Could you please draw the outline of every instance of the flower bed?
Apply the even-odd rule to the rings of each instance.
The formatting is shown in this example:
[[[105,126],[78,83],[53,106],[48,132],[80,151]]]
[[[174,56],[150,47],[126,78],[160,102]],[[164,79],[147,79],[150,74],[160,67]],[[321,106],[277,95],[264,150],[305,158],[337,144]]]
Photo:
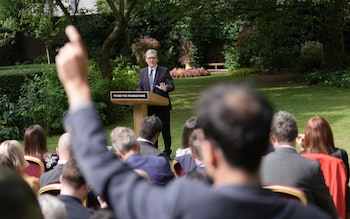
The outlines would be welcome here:
[[[210,73],[207,69],[203,68],[189,69],[179,68],[175,68],[169,72],[173,78],[179,78],[194,77],[205,76],[210,75]]]

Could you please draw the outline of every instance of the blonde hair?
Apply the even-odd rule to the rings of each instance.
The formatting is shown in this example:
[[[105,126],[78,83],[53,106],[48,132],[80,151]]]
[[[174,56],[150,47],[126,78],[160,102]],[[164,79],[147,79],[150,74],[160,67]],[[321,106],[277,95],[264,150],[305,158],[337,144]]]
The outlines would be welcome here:
[[[21,171],[30,164],[24,159],[24,150],[21,144],[16,140],[6,140],[0,144],[0,154],[2,154],[9,158],[12,162],[14,167],[17,171]]]

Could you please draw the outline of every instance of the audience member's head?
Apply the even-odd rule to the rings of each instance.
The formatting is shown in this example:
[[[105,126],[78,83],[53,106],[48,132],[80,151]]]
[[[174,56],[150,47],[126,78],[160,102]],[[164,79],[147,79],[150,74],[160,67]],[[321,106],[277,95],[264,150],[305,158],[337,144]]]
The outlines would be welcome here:
[[[117,127],[113,129],[111,133],[111,137],[112,145],[119,155],[124,155],[128,152],[130,151],[134,151],[138,154],[140,149],[136,138],[135,135],[134,131],[129,128],[125,127]]]
[[[23,219],[27,218],[36,219],[43,219],[42,213],[36,196],[32,190],[22,177],[12,170],[8,169],[9,168],[0,167],[0,210],[2,219]]]
[[[86,198],[90,189],[83,176],[75,160],[73,159],[72,159],[68,161],[67,162],[63,167],[60,179],[62,186],[60,193],[62,195],[72,196],[77,198],[81,201],[83,202]]]
[[[84,177],[80,171],[75,160],[73,159],[71,159],[65,164],[62,170],[61,177],[61,182],[63,186],[69,186],[69,187],[77,190],[79,189],[86,184]]]
[[[151,141],[155,143],[158,138],[159,134],[162,130],[162,122],[158,116],[152,115],[153,116],[148,116],[143,118],[139,132],[139,136],[143,138]]]
[[[189,139],[188,144],[191,150],[192,157],[196,160],[196,164],[197,163],[202,161],[202,157],[199,145],[199,141],[198,138],[201,139],[203,139],[203,133],[201,129],[194,129],[192,133],[189,137]],[[197,137],[198,136],[200,137]]]
[[[24,151],[22,146],[18,141],[14,140],[6,140],[0,144],[0,154],[2,154],[9,158],[10,158],[11,161],[14,167],[14,168],[17,172],[21,172],[24,168],[28,166],[29,164],[24,158]]]
[[[0,166],[15,170],[14,164],[13,163],[10,158],[3,154],[0,154]]]
[[[24,146],[25,154],[41,158],[45,155],[44,154],[48,152],[47,145],[47,137],[44,129],[42,126],[35,124],[37,125],[32,125],[25,129],[24,140]]]
[[[272,107],[267,99],[251,88],[243,85],[223,84],[207,90],[199,99],[197,105],[197,126],[204,131],[204,139],[200,139],[200,144],[204,162],[209,175],[214,175],[217,162],[211,159],[209,153],[218,152],[214,154],[221,157],[229,166],[254,174],[258,172],[261,159],[263,155],[266,151],[269,143],[269,135],[272,116]]]
[[[184,128],[183,126],[182,139],[182,148],[188,148],[189,146],[189,139],[193,131],[196,127],[196,124],[197,118],[193,116],[194,117],[189,118],[185,123]]]
[[[66,209],[64,203],[60,201],[57,197],[49,194],[43,194],[39,196],[38,199],[44,219],[67,219]]]
[[[319,116],[314,116],[309,119],[306,125],[305,131],[304,144],[303,146],[306,153],[321,153],[330,155],[331,154],[335,151],[334,140],[332,130],[329,124],[323,117]]]
[[[288,112],[284,111],[278,111],[273,117],[271,127],[271,132],[270,130],[272,140],[275,146],[276,146],[277,142],[279,144],[287,143],[291,146],[295,146],[296,137],[298,136],[298,131],[297,124],[296,120],[294,116]]]
[[[70,159],[72,154],[71,147],[71,134],[69,133],[65,133],[61,135],[59,139],[57,149],[56,147],[56,152],[59,156],[59,159],[62,160],[68,160]]]

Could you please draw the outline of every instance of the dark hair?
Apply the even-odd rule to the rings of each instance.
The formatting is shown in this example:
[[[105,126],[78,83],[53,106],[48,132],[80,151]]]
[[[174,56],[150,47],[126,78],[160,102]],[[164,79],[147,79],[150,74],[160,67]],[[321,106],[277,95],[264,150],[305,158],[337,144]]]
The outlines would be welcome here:
[[[61,172],[63,182],[66,183],[71,186],[75,189],[78,189],[82,187],[86,182],[75,160],[73,159],[69,159],[66,164],[63,166],[62,173]]]
[[[278,142],[294,142],[298,134],[298,130],[296,120],[294,116],[288,112],[284,111],[278,111],[273,117],[271,127],[271,134],[275,137]]]
[[[269,143],[269,135],[272,116],[273,112],[272,106],[264,96],[254,90],[250,86],[241,84],[221,84],[210,89],[203,93],[197,103],[196,112],[197,110],[197,126],[203,130],[206,139],[210,141],[215,146],[221,149],[227,161],[230,165],[244,170],[250,172],[256,172],[260,164],[261,158],[266,151]]]
[[[197,118],[193,116],[194,117],[189,118],[186,122],[183,128],[182,137],[182,148],[188,148],[189,146],[189,140],[191,135],[193,131],[196,127],[196,124]]]
[[[47,137],[45,131],[42,126],[35,124],[36,125],[32,125],[25,129],[24,140],[24,150],[26,155],[29,155],[34,156],[39,158],[43,158],[46,152],[47,153],[48,152],[47,145]]]
[[[140,129],[139,134],[142,138],[144,138],[148,140],[152,139],[156,134],[162,131],[162,123],[159,117],[152,115],[153,116],[148,116],[146,117],[142,120]]]

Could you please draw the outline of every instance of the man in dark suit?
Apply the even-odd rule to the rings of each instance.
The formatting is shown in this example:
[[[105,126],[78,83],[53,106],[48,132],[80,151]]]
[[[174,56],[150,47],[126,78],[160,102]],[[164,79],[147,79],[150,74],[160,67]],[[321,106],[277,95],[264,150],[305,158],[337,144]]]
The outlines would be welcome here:
[[[153,116],[148,116],[143,118],[139,132],[139,136],[137,139],[140,145],[140,154],[143,155],[149,155],[162,156],[166,158],[168,162],[169,161],[169,157],[155,147],[155,144],[158,139],[159,135],[162,130],[162,123],[158,116],[152,115]]]
[[[148,106],[148,115],[154,115],[158,116],[161,120],[163,125],[162,132],[163,139],[164,143],[164,152],[169,158],[172,152],[171,147],[170,119],[170,111],[172,107],[169,95],[169,92],[174,91],[175,87],[173,80],[167,68],[162,66],[158,65],[158,60],[157,51],[153,49],[148,49],[145,54],[145,59],[148,66],[144,68],[140,71],[140,75],[137,88],[138,91],[150,91],[157,94],[162,96],[168,98],[169,102],[168,106]],[[156,147],[158,148],[158,144],[156,143]]]
[[[185,219],[202,218],[238,219],[255,218],[316,218],[321,219],[330,218],[327,214],[311,206],[306,207],[294,202],[287,202],[281,199],[274,193],[261,187],[259,179],[259,166],[262,155],[266,152],[272,115],[272,108],[267,100],[252,89],[244,86],[234,85],[220,85],[205,92],[199,100],[197,107],[198,125],[203,131],[203,138],[198,137],[199,145],[208,175],[212,177],[215,187],[189,179],[183,178],[176,180],[164,187],[157,187],[146,182],[126,165],[108,151],[103,126],[91,99],[91,94],[87,78],[88,72],[88,59],[80,35],[73,26],[68,26],[65,31],[70,41],[61,49],[55,59],[60,80],[67,94],[69,103],[69,112],[64,121],[65,129],[72,133],[72,145],[75,156],[87,180],[95,191],[103,196],[118,218],[126,219],[131,218],[180,218]]]
[[[169,164],[166,158],[152,155],[140,155],[140,145],[135,136],[134,132],[130,128],[124,127],[117,127],[111,131],[111,138],[112,144],[115,149],[119,158],[134,169],[140,169],[146,172],[148,175],[152,184],[157,185],[164,186],[173,179],[174,179],[174,175],[170,168]]]
[[[271,140],[276,150],[270,153],[262,160],[261,170],[262,184],[278,184],[296,187],[304,191],[307,197],[309,203],[313,204],[325,211],[335,219],[338,218],[337,211],[334,205],[329,189],[325,183],[325,180],[319,163],[316,161],[302,157],[297,152],[295,147],[296,143],[296,138],[298,134],[297,124],[294,116],[288,112],[280,111],[274,115],[270,134]]]
[[[40,187],[42,187],[49,184],[55,183],[59,183],[60,179],[60,176],[64,165],[71,157],[71,144],[70,135],[69,133],[65,133],[60,136],[56,150],[56,152],[59,157],[58,164],[51,170],[42,174],[40,177]]]
[[[94,211],[90,209],[83,206],[82,204],[84,200],[87,196],[89,189],[89,187],[84,178],[74,159],[71,159],[64,165],[60,179],[62,186],[62,188],[59,195],[57,196],[59,200],[63,202],[65,206],[67,215],[67,219],[85,219],[90,217],[94,212]]]

